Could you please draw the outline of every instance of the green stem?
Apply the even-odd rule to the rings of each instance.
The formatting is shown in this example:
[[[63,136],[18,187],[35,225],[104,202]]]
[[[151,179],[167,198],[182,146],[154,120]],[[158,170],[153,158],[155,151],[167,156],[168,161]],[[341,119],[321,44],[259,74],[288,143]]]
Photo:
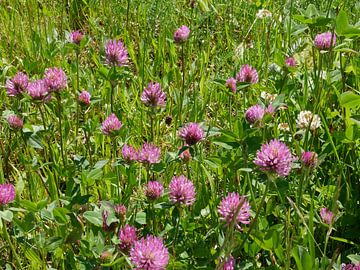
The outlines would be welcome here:
[[[269,174],[264,194],[258,207],[254,218],[245,237],[240,246],[240,249],[242,249],[249,236],[251,232],[254,228],[259,215],[263,207],[265,200],[271,181],[272,183],[272,178]]]
[[[59,125],[60,143],[61,156],[62,158],[64,168],[66,168],[66,161],[64,151],[63,139],[62,132],[62,118],[61,111],[62,113],[61,106],[61,97],[59,93],[57,96],[58,105],[58,109]]]
[[[114,137],[113,142],[113,148],[114,164],[116,173],[118,184],[118,196],[120,199],[121,195],[121,173],[119,173],[119,171],[118,167],[116,163],[117,149],[116,139]]]
[[[231,118],[232,110],[232,96],[233,95],[229,94],[229,117],[228,115],[229,119],[229,128],[231,131],[232,127],[232,116]]]
[[[181,211],[182,209],[180,207],[176,206],[174,206],[178,209],[179,215],[175,229],[175,232],[173,244],[173,256],[176,257],[175,248],[176,243],[178,239],[179,229],[180,225]]]
[[[111,112],[115,112],[113,110],[113,105],[114,93],[116,85],[115,86],[115,81],[112,80],[111,77],[117,77],[115,76],[116,72],[116,68],[114,66],[110,72],[110,79],[111,91],[110,96]]]
[[[182,115],[183,105],[185,93],[185,63],[184,48],[184,44],[182,44],[181,47],[182,71],[182,86],[180,99],[179,106],[179,112],[178,117],[179,121],[178,126],[180,126],[182,122]]]
[[[151,141],[154,142],[154,136],[155,138],[154,133],[154,111],[152,108],[150,111],[149,109],[150,123],[151,132],[150,137]]]
[[[298,192],[298,197],[297,204],[300,210],[302,202],[303,188],[304,182],[306,186],[306,184],[309,173],[309,170],[307,169],[305,169],[305,173],[304,173],[302,178],[301,176]]]
[[[14,246],[12,242],[11,241],[9,234],[8,234],[5,222],[0,220],[1,223],[2,221],[3,234],[10,247],[12,253],[15,258],[16,264],[18,268],[18,269],[22,269],[21,262]]]
[[[80,85],[79,78],[79,52],[77,47],[76,54],[76,78],[77,76],[76,88],[74,92],[74,98],[77,99],[77,95],[79,92]],[[75,135],[75,155],[77,151],[77,139],[79,124],[79,104],[77,101],[76,108],[76,118]]]

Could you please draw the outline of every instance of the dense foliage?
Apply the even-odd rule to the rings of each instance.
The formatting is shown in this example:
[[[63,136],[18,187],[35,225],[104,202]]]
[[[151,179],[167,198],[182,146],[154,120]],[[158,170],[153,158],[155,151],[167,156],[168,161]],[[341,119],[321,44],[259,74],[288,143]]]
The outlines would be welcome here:
[[[5,0],[0,3],[0,116],[0,265],[5,269],[260,269],[360,269],[359,169],[360,115],[359,1],[310,1],[284,1],[184,0],[180,1],[104,0],[63,1]]]

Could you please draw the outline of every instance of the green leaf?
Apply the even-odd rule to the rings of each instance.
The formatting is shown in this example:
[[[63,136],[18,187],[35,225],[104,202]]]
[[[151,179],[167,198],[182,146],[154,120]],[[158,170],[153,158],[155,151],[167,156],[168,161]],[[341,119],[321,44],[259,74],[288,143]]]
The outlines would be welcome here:
[[[340,105],[344,107],[351,108],[352,108],[356,107],[360,105],[360,96],[350,91],[348,91],[343,93],[342,93],[340,97]]]
[[[351,261],[353,263],[357,265],[360,261],[360,255],[359,255],[352,254],[347,256]]]
[[[68,209],[60,207],[58,207],[53,210],[53,214],[55,219],[58,224],[65,224],[69,221],[69,217],[66,215],[71,212]]]
[[[360,36],[360,28],[356,27],[353,26],[349,24],[348,17],[345,11],[341,10],[336,18],[336,33],[343,36],[350,37]]]
[[[357,124],[358,125],[360,125],[360,115],[352,115],[350,118],[350,120]]]
[[[143,225],[147,224],[146,223],[146,213],[141,211],[142,212],[139,212],[137,213],[135,221],[140,224]]]
[[[83,215],[83,217],[91,223],[97,226],[102,226],[103,222],[102,216],[100,212],[90,211],[86,211]]]
[[[63,245],[63,241],[64,242],[62,238],[57,236],[53,236],[55,237],[51,237],[47,239],[46,238],[45,244],[45,248],[50,252],[52,252],[57,248]]]
[[[0,218],[1,218],[8,222],[11,222],[13,218],[13,213],[9,210],[3,210],[5,211],[0,211]]]
[[[42,265],[42,261],[38,255],[31,249],[27,249],[25,252],[25,256],[32,264],[33,265],[41,266]]]

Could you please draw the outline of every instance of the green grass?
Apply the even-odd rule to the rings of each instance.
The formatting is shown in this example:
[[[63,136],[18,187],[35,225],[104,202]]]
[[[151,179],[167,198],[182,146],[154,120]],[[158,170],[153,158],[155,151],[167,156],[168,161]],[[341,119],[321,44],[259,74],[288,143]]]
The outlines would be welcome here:
[[[117,230],[126,223],[137,227],[139,238],[151,234],[161,236],[170,253],[168,269],[219,269],[223,259],[231,254],[236,260],[238,269],[341,269],[341,263],[358,262],[359,244],[359,116],[359,3],[355,1],[236,1],[232,0],[164,1],[115,1],[77,0],[58,1],[13,0],[0,2],[0,82],[4,87],[0,92],[0,111],[3,116],[0,123],[0,183],[13,183],[16,187],[16,200],[7,206],[0,206],[1,235],[0,244],[0,265],[8,269],[132,269],[130,257],[118,249]],[[56,99],[48,103],[35,104],[26,94],[23,98],[9,98],[5,90],[5,82],[21,70],[33,80],[41,78],[46,68],[55,66],[63,69],[68,77],[68,88],[61,93],[60,111]],[[262,144],[274,138],[282,139],[296,156],[301,156],[301,151],[313,151],[319,154],[319,167],[307,171],[298,160],[289,176],[271,180],[252,162]],[[224,226],[217,211],[220,200],[230,192],[246,195],[251,205],[253,223],[244,226],[241,232]],[[180,210],[169,203],[167,187],[173,176],[184,174],[194,183],[197,193],[195,205]],[[121,155],[121,148],[126,143],[139,147],[146,141],[152,141],[162,149],[161,163],[148,167],[140,163],[126,164]],[[252,105],[268,102],[260,97],[262,91],[279,95],[275,102],[283,107],[272,117],[265,118],[261,127],[252,127],[244,118],[245,111]],[[179,128],[189,122],[199,122],[207,137],[190,150],[193,158],[187,163],[182,162],[177,155],[183,143],[178,136]],[[115,76],[105,62],[104,46],[108,39],[121,39],[129,51],[129,66],[116,68]],[[154,114],[140,100],[143,89],[152,81],[158,81],[167,95],[167,104]],[[243,64],[250,64],[259,72],[259,83],[252,85],[239,84],[235,95],[225,87],[226,78],[235,76]],[[296,119],[299,111],[308,110],[321,116],[321,127],[314,132],[297,128]],[[312,45],[315,34],[334,30],[337,35],[336,47],[322,54]],[[154,177],[164,184],[166,194],[152,204],[144,196],[144,185]],[[101,135],[100,125],[114,111],[124,126],[116,137]],[[191,29],[190,39],[179,46],[173,40],[174,31],[183,24]],[[21,116],[26,124],[20,132],[10,129],[5,117],[14,113]],[[116,230],[109,232],[102,230],[102,211],[109,208]],[[319,213],[321,207],[327,207],[335,213],[336,220],[330,227],[322,222]],[[79,47],[68,42],[68,33],[80,28],[86,35]],[[87,108],[77,105],[76,98],[83,88],[91,93],[91,106]],[[128,209],[125,220],[116,217],[109,205],[123,203]],[[255,18],[260,8],[270,9],[273,17],[265,19]],[[286,69],[285,61],[286,56],[294,56],[298,64],[296,68]],[[110,109],[111,80],[114,83],[114,110]],[[280,131],[278,123],[289,123],[290,132]],[[106,251],[112,253],[108,261],[100,257]],[[60,152],[63,144],[64,158]]]

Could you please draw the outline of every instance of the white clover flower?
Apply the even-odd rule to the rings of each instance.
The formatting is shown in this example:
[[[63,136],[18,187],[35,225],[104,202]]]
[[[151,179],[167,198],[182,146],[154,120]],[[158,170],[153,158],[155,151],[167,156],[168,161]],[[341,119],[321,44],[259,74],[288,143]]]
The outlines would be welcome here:
[[[267,101],[272,102],[275,100],[278,95],[276,94],[271,94],[264,91],[262,91],[260,95],[261,97],[262,98]]]
[[[311,113],[313,112],[307,111],[301,111],[296,121],[297,125],[298,128],[303,129],[307,129],[309,126],[310,124],[310,130],[314,131],[315,130],[320,127],[321,123],[320,117],[316,114]]]
[[[289,124],[287,123],[279,123],[278,128],[280,131],[288,132],[290,131]]]
[[[261,9],[256,13],[256,17],[259,19],[270,18],[272,17],[272,13],[268,10],[265,9]]]

